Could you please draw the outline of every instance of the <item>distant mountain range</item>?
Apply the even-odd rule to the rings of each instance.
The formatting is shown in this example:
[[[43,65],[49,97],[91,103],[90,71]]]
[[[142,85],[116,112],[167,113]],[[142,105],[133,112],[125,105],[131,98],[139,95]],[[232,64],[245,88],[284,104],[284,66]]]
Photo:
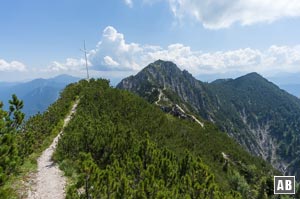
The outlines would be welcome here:
[[[117,86],[117,88],[131,91],[141,96],[150,102],[159,105],[162,109],[167,111],[174,110],[173,106],[178,106],[182,108],[183,112],[196,114],[200,116],[204,119],[214,123],[222,130],[226,132],[253,154],[260,156],[269,162],[276,168],[284,173],[295,175],[299,180],[300,176],[300,170],[299,166],[300,160],[300,100],[267,80],[257,73],[251,73],[235,79],[222,79],[209,83],[202,82],[194,78],[189,72],[180,70],[174,63],[159,60],[149,65],[136,75],[123,79]]]
[[[80,79],[78,78],[66,75],[61,75],[56,77],[48,79],[36,79],[28,82],[22,83],[0,83],[0,101],[4,102],[6,110],[8,107],[8,101],[11,97],[12,94],[17,94],[18,98],[24,101],[24,107],[23,111],[26,115],[27,118],[39,112],[43,112],[47,109],[49,105],[57,100],[62,89],[67,85],[73,82],[76,82]]]

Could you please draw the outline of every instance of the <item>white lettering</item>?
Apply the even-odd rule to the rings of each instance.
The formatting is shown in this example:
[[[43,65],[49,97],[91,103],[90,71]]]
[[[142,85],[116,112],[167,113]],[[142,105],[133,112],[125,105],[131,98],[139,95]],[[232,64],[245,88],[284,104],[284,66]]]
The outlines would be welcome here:
[[[292,181],[290,180],[286,180],[285,185],[285,189],[288,190],[292,190]]]
[[[277,190],[279,191],[280,190],[284,190],[283,180],[278,180]]]

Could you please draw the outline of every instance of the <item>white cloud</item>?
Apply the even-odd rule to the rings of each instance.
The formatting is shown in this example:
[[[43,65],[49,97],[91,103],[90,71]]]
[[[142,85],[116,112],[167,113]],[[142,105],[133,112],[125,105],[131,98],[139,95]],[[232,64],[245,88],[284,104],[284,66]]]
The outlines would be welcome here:
[[[130,7],[134,6],[133,5],[133,4],[132,0],[124,0],[125,4],[129,6]]]
[[[26,65],[18,61],[14,61],[8,62],[6,60],[2,59],[0,59],[0,71],[25,71],[26,69]]]
[[[91,66],[96,70],[109,71],[118,70],[116,71],[127,70],[138,71],[148,64],[158,59],[169,60],[175,62],[181,67],[190,71],[195,74],[208,74],[234,72],[253,72],[251,71],[264,72],[272,71],[275,69],[278,71],[299,71],[300,57],[300,47],[298,46],[293,47],[285,46],[272,46],[268,49],[263,51],[261,50],[248,48],[226,51],[219,51],[211,53],[207,53],[199,51],[194,51],[188,46],[181,44],[171,44],[165,49],[159,46],[147,45],[143,45],[135,43],[127,43],[123,34],[119,33],[115,28],[108,26],[103,32],[102,39],[98,44],[95,49],[90,51],[88,56]]]
[[[224,51],[220,51],[209,53],[204,53],[200,51],[193,51],[188,47],[181,44],[177,44],[175,45],[171,45],[166,49],[155,52],[150,54],[153,60],[158,59],[163,59],[172,61],[178,64],[181,68],[189,71],[195,75],[206,74],[238,73],[258,72],[265,74],[284,72],[300,72],[300,46],[288,47],[290,46],[272,46],[266,50],[262,50],[247,48],[235,50]]]
[[[231,51],[226,51],[224,52],[220,51],[212,53],[204,53],[200,51],[193,51],[188,47],[181,44],[174,44],[169,46],[164,50],[157,51],[153,53],[149,53],[151,58],[154,60],[159,59],[169,60],[174,62],[178,64],[182,69],[186,69],[196,75],[206,73],[221,73],[231,71],[243,71],[249,69],[249,73],[256,69],[252,68],[255,67],[261,63],[262,55],[263,55],[259,50],[255,50],[248,48]]]
[[[119,66],[119,63],[115,61],[109,56],[106,56],[102,59],[104,59],[104,63],[109,66]]]
[[[48,66],[46,70],[49,71],[53,71],[57,72],[62,71],[79,71],[84,69],[85,67],[85,60],[83,59],[81,59],[67,58],[65,62],[63,63],[57,62],[59,61],[54,61]],[[88,65],[92,65],[89,63],[88,61]]]
[[[191,18],[202,23],[205,28],[214,29],[225,28],[230,26],[235,23],[239,23],[242,25],[249,25],[262,22],[266,22],[269,23],[282,18],[289,17],[300,17],[300,0],[225,0],[168,0],[171,10],[175,17],[181,21],[186,18]]]
[[[196,76],[206,74],[220,74],[239,73],[258,72],[265,75],[272,73],[289,72],[300,72],[300,46],[271,46],[267,49],[263,50],[248,48],[224,51],[218,51],[209,53],[205,52],[192,50],[190,47],[179,43],[170,45],[166,48],[152,45],[145,45],[134,43],[129,43],[125,41],[125,36],[117,31],[114,27],[108,26],[103,31],[101,40],[94,49],[88,52],[88,60],[90,69],[101,72],[116,72],[120,73],[122,71],[127,74],[137,72],[150,63],[159,59],[171,61],[175,63],[182,69],[186,69]],[[84,59],[73,59],[69,58],[63,63],[57,62],[53,62],[49,68],[53,71],[85,71]]]
[[[126,43],[125,39],[123,34],[119,33],[114,27],[109,26],[104,29],[102,36],[102,41],[99,42],[94,50],[92,50],[88,53],[88,57],[90,62],[94,69],[99,70],[116,70],[114,69],[123,70],[137,70],[141,69],[141,60],[143,55],[145,55],[145,51],[152,49],[154,51],[156,48],[153,46],[141,46],[135,43]]]

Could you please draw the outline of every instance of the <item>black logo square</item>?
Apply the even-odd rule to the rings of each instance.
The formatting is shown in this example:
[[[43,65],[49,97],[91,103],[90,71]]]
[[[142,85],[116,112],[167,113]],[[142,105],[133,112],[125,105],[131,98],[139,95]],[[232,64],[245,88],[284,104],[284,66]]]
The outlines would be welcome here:
[[[295,194],[295,176],[274,176],[274,194]]]

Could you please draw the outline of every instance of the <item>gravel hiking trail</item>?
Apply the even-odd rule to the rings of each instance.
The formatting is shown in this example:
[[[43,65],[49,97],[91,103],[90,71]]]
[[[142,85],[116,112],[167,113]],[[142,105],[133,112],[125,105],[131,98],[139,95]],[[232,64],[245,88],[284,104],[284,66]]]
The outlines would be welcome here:
[[[37,160],[38,168],[37,172],[33,178],[33,185],[29,188],[28,193],[28,199],[64,199],[65,197],[66,178],[64,176],[62,171],[58,167],[58,165],[53,162],[52,157],[57,145],[60,135],[64,132],[62,130],[54,139],[52,143],[42,154]],[[67,126],[68,122],[73,118],[71,117],[75,114],[79,99],[74,104],[70,112],[64,120],[64,124],[63,127]]]

